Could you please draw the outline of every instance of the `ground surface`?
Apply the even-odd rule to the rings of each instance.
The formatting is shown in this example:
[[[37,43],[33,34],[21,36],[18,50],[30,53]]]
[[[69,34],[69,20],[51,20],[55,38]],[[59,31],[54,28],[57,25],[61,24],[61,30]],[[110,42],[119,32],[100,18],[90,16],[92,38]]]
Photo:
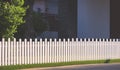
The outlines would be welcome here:
[[[68,66],[54,67],[44,68],[40,68],[26,69],[22,69],[25,70],[120,70],[120,63],[115,63],[117,64],[100,64],[94,65],[96,64],[86,65],[76,65]]]

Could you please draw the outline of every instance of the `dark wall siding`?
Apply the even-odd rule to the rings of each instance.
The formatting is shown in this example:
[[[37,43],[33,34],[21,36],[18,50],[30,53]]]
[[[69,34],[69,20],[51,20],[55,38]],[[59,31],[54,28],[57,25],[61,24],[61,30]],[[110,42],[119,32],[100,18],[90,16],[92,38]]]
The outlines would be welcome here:
[[[77,37],[77,0],[59,0],[59,37],[62,38],[73,38]]]
[[[110,0],[110,34],[111,38],[120,38],[120,0]]]

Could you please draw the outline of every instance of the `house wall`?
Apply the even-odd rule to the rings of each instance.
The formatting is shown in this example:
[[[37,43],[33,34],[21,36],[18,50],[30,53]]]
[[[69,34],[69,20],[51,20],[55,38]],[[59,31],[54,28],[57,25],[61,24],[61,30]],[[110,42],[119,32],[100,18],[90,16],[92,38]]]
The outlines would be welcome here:
[[[34,11],[38,11],[38,8],[40,8],[42,13],[45,13],[46,7],[49,14],[58,14],[58,0],[35,0],[34,2],[33,9]]]
[[[120,0],[110,0],[110,33],[111,31],[110,35],[111,33],[111,38],[119,38],[120,40],[120,9],[119,11],[120,5]]]
[[[51,14],[58,14],[58,0],[47,0],[47,4],[48,12]]]
[[[110,0],[78,0],[78,23],[77,21],[78,25],[78,30],[77,28],[78,32],[78,38],[109,38],[110,36],[110,8],[109,3],[110,5]]]
[[[38,8],[40,8],[42,13],[45,12],[46,5],[45,4],[45,0],[35,0],[34,2],[33,9],[34,11],[38,11]]]
[[[76,38],[77,37],[76,33],[77,35],[77,0],[59,0],[59,22],[58,26],[60,27],[58,27],[59,33],[58,31],[59,35],[59,38]]]

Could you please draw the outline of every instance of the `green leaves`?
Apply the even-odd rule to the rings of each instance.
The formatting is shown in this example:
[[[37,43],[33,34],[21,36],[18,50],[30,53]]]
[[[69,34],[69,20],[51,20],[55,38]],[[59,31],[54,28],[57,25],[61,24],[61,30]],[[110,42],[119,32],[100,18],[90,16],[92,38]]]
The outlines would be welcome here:
[[[18,26],[24,23],[26,21],[23,20],[23,16],[24,17],[26,13],[26,9],[28,8],[24,7],[23,8],[24,2],[24,0],[12,0],[12,2],[11,3],[7,2],[0,1],[0,19],[1,17],[0,22],[0,26],[2,26],[2,29],[0,31],[0,37],[9,38],[13,38],[14,37],[14,33],[18,32],[16,31]]]
[[[24,4],[24,0],[12,0],[12,3],[16,6],[23,6]]]

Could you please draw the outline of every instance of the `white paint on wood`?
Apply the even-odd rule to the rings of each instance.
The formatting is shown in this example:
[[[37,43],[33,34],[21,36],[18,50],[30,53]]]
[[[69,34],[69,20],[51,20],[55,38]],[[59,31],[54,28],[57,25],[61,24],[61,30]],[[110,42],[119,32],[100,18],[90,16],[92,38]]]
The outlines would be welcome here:
[[[42,40],[41,38],[39,42],[36,38],[33,42],[31,38],[28,42],[26,39],[23,42],[21,39],[18,41],[17,42],[15,38],[12,42],[10,39],[7,41],[6,42],[4,38],[1,42],[0,40],[0,66],[14,65],[31,64],[51,63],[62,62],[78,61],[93,60],[100,60],[105,59],[103,60],[110,59],[120,59],[120,41],[117,39],[84,39],[82,40],[81,38],[80,41],[77,37],[77,39],[71,39],[73,40],[67,39],[69,40],[62,39],[64,40],[58,39],[60,40],[54,39],[55,40],[50,39],[49,41],[48,39]]]

